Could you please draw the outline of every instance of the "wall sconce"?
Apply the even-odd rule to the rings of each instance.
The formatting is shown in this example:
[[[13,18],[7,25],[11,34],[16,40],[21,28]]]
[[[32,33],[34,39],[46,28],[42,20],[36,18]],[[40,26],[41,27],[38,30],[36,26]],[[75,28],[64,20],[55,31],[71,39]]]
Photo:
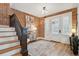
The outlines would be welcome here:
[[[72,33],[76,34],[76,29],[74,27],[72,30]]]
[[[76,29],[74,28],[72,28],[71,33],[70,32],[69,36],[72,36],[76,34]]]
[[[77,35],[76,30],[74,27],[72,30],[72,35],[75,34],[73,35]]]

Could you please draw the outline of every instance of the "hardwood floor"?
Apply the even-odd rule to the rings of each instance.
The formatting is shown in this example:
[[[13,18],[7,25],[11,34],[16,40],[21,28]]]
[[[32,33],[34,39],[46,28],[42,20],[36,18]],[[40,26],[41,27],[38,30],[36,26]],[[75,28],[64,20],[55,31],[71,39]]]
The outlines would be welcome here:
[[[13,55],[14,56],[22,56],[22,54],[20,52]]]
[[[28,51],[31,56],[74,56],[72,51],[70,50],[70,46],[66,44],[55,42],[53,42],[45,40],[38,40],[40,41],[36,41],[28,44]]]

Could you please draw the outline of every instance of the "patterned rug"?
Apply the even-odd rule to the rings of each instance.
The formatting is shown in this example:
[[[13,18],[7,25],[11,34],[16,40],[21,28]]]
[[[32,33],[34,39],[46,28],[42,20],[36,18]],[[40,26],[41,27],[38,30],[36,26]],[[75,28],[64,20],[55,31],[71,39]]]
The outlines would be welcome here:
[[[70,50],[70,46],[65,44],[53,42],[48,41],[44,40],[41,40],[28,44],[28,51],[31,56],[69,56],[73,55],[72,51]]]

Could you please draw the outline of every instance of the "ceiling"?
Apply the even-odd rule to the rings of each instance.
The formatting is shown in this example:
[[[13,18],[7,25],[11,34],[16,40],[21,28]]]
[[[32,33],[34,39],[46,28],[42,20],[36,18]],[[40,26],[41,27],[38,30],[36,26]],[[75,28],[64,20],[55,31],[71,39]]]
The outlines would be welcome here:
[[[35,16],[42,17],[46,15],[52,14],[58,12],[68,9],[72,8],[77,7],[77,4],[73,3],[11,3],[10,5],[11,7],[24,12],[31,14]],[[42,14],[42,10],[45,5],[46,7],[46,13],[44,14]],[[79,4],[78,3],[78,5],[79,5]]]

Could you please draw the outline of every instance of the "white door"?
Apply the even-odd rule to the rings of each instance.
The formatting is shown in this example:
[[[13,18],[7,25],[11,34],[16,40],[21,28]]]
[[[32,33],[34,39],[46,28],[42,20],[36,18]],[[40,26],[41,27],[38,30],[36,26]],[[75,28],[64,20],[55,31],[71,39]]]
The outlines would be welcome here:
[[[50,17],[45,19],[45,38],[48,40],[61,41],[59,40],[58,40],[57,36],[59,35],[59,23],[60,19],[58,18],[59,16],[58,17],[56,16],[54,17]]]
[[[72,32],[72,13],[70,12],[68,13],[66,13],[61,15],[62,19],[61,18],[62,22],[62,35],[64,35],[60,38],[62,38],[61,42],[68,43],[69,43],[69,37]]]
[[[72,13],[70,12],[68,13],[66,13],[52,17],[49,17],[45,19],[45,38],[47,38],[47,40],[52,40],[64,43],[69,43],[69,36],[72,30]]]
[[[60,38],[60,32],[59,34],[60,26],[60,16],[56,16],[52,18],[50,22],[51,22],[50,25],[51,30],[50,28],[51,33],[50,31],[51,37],[51,39],[55,41],[59,41],[58,42],[62,39],[58,39]]]

